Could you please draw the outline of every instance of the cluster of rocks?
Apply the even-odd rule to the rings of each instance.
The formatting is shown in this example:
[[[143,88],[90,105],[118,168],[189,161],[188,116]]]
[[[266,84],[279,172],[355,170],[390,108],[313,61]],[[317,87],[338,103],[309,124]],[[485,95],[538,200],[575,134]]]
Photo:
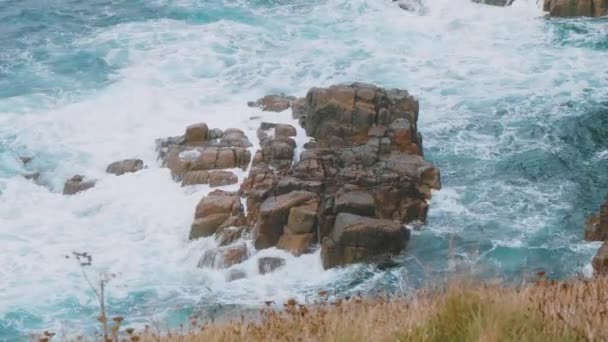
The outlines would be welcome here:
[[[419,107],[417,101],[404,90],[380,88],[369,84],[356,83],[309,90],[305,98],[295,98],[282,95],[268,96],[249,104],[271,111],[282,111],[291,108],[293,118],[299,120],[310,140],[296,156],[296,129],[293,125],[262,122],[257,132],[259,147],[252,159],[247,148],[251,146],[242,132],[230,128],[222,135],[210,135],[206,125],[200,124],[188,128],[184,136],[159,141],[159,156],[177,180],[184,181],[191,173],[205,171],[221,166],[245,168],[251,159],[251,166],[237,193],[217,190],[202,199],[197,206],[190,234],[191,239],[215,235],[219,247],[206,251],[199,263],[200,267],[228,268],[245,260],[252,253],[240,237],[250,237],[256,250],[275,247],[298,255],[312,251],[320,244],[323,267],[329,268],[353,263],[383,261],[401,252],[409,240],[409,231],[404,224],[425,221],[432,189],[440,189],[439,171],[422,157],[422,138],[417,129]],[[280,258],[263,258],[258,260],[261,274],[282,266],[285,262]],[[230,139],[223,139],[231,131]]]
[[[144,165],[143,161],[139,159],[124,159],[126,160],[117,161],[110,164],[106,169],[107,173],[119,176],[129,173],[134,173],[143,169]],[[67,180],[64,185],[63,192],[64,195],[73,195],[94,187],[97,181],[93,179],[88,179],[82,175],[75,175]]]
[[[233,172],[225,169],[239,168],[245,170],[251,162],[251,153],[248,149],[252,145],[242,130],[232,128],[224,131],[216,128],[210,130],[204,122],[187,127],[185,135],[164,139],[157,141],[159,156],[164,166],[169,168],[174,179],[182,182],[182,186],[201,184],[208,184],[212,187],[224,186],[238,183],[238,178]]]
[[[604,275],[608,275],[608,201],[602,205],[599,214],[594,216],[587,222],[587,226],[585,232],[585,239],[591,241],[603,241],[604,243],[598,251],[592,262],[593,267],[596,274]]]

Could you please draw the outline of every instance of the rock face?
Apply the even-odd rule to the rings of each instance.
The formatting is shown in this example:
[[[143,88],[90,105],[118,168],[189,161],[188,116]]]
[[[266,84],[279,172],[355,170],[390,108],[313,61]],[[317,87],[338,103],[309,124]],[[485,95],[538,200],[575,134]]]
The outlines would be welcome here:
[[[409,238],[409,230],[400,223],[390,220],[375,219],[347,213],[340,213],[337,217],[331,234],[323,240],[322,249],[322,260],[324,268],[330,268],[365,261],[378,261],[387,256],[400,253],[406,245]]]
[[[144,165],[143,161],[139,159],[125,159],[127,160],[117,161],[112,163],[107,167],[106,172],[112,174],[119,176],[128,173],[133,173],[143,169]]]
[[[608,14],[608,1],[604,0],[544,0],[544,5],[543,10],[549,13],[551,17],[577,17],[579,16],[596,17],[604,16]]]
[[[232,128],[222,131],[218,129],[208,129],[207,125],[203,123],[188,126],[183,136],[162,139],[157,141],[157,146],[159,153],[159,158],[164,166],[169,168],[174,179],[182,181],[182,185],[207,184],[212,180],[216,186],[236,183],[235,176],[231,176],[226,173],[216,173],[214,178],[208,171],[235,168],[246,169],[251,161],[251,154],[248,148],[252,146],[243,131]]]
[[[85,180],[85,177],[81,175],[76,175],[71,178],[65,182],[63,190],[63,195],[73,195],[80,192],[87,190],[95,186],[95,180]]]
[[[195,238],[214,235],[222,247],[234,243],[243,236],[251,236],[256,250],[275,247],[298,255],[312,251],[319,244],[324,267],[328,268],[366,261],[390,263],[390,257],[401,252],[409,241],[409,232],[403,225],[413,221],[425,222],[432,190],[441,188],[439,171],[423,158],[422,138],[417,127],[419,108],[418,101],[405,90],[387,89],[364,83],[310,89],[305,98],[269,96],[251,104],[269,110],[282,111],[290,107],[311,141],[301,146],[296,146],[297,129],[292,125],[262,122],[257,132],[259,147],[252,160],[248,175],[243,181],[237,194],[217,191],[202,199],[197,207],[190,237]],[[159,141],[160,157],[171,170],[173,175],[185,184],[212,183],[214,169],[247,166],[250,158],[246,147],[251,146],[241,131],[232,129],[221,132],[210,130],[203,124],[189,126],[184,136]],[[286,261],[263,258],[259,260],[260,274],[281,266]],[[242,211],[241,198],[246,199],[247,215]]]
[[[245,243],[241,243],[235,245],[220,247],[208,250],[204,253],[198,264],[198,267],[205,267],[218,269],[227,268],[244,261],[247,259],[248,253],[247,247]]]

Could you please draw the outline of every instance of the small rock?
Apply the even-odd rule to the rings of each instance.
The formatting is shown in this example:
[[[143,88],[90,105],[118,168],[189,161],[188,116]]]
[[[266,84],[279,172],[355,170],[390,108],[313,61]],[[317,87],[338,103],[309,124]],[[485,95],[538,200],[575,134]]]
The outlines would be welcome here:
[[[279,240],[276,247],[280,249],[288,251],[296,256],[309,252],[314,241],[314,234],[283,234]]]
[[[124,160],[114,162],[107,166],[106,172],[112,174],[119,176],[128,173],[133,173],[138,171],[144,168],[144,164],[142,160],[138,159],[126,159]]]
[[[26,156],[23,156],[19,157],[19,158],[24,165],[26,165],[30,163],[33,159],[32,157]]]
[[[258,270],[260,274],[265,274],[270,273],[281,267],[285,265],[285,259],[277,257],[263,257],[259,259],[258,260]]]
[[[38,172],[30,172],[32,173],[27,173],[23,174],[23,177],[27,179],[27,180],[31,180],[35,182],[37,182],[38,181],[40,177],[40,173]]]
[[[281,112],[291,107],[291,103],[296,99],[292,96],[287,96],[283,94],[278,94],[276,95],[268,95],[263,97],[259,99],[255,102],[249,102],[247,106],[254,107],[260,107],[263,111]]]
[[[75,175],[64,184],[63,193],[65,195],[73,195],[80,192],[87,190],[95,186],[95,181],[91,180],[85,181],[84,176],[80,175]]]
[[[204,123],[196,124],[186,127],[185,140],[187,144],[201,144],[207,140],[209,131],[208,126]]]
[[[240,244],[215,248],[205,251],[198,264],[199,268],[208,267],[218,269],[223,269],[242,262],[246,260],[248,256],[247,244],[241,242]]]

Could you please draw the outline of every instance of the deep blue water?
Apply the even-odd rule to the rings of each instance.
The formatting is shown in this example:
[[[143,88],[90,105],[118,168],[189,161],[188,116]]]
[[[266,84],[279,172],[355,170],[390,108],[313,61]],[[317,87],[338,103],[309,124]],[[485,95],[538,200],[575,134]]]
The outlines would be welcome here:
[[[96,330],[96,301],[76,264],[63,256],[74,250],[94,254],[93,279],[101,271],[116,274],[108,289],[110,314],[124,315],[130,324],[146,323],[152,318],[175,327],[193,312],[221,315],[260,305],[265,299],[311,298],[322,288],[341,294],[385,290],[402,292],[459,272],[514,282],[541,269],[558,279],[589,271],[589,263],[599,244],[582,241],[584,220],[598,209],[608,189],[608,21],[604,19],[549,20],[544,18],[533,0],[518,0],[511,9],[472,4],[467,0],[427,0],[421,13],[406,13],[389,0],[263,1],[169,1],[0,0],[0,244],[0,341],[25,340],[29,333],[48,330],[90,334]],[[204,120],[214,127],[240,127],[253,136],[256,127],[248,118],[261,113],[246,106],[246,102],[273,91],[303,95],[308,88],[355,80],[408,89],[421,101],[420,129],[424,137],[425,157],[441,169],[444,188],[434,194],[426,227],[414,234],[400,268],[385,270],[360,265],[341,270],[323,271],[317,254],[287,259],[287,267],[271,275],[255,275],[255,257],[243,264],[249,278],[227,284],[223,271],[198,270],[195,266],[203,250],[214,245],[211,240],[189,242],[187,238],[193,208],[206,189],[181,189],[155,161],[154,138],[179,134],[186,125]],[[115,177],[104,174],[107,163],[127,157],[141,157],[150,168],[133,175]],[[77,172],[100,180],[95,188],[74,198],[60,195],[63,181]],[[22,173],[40,171],[40,186],[24,179]],[[34,156],[34,161],[24,167],[17,157]],[[271,249],[257,255],[282,254]]]

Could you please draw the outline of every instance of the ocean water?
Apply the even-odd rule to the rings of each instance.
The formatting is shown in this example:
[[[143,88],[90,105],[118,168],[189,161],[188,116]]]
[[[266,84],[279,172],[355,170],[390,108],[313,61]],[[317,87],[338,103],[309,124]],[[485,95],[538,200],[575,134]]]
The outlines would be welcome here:
[[[599,208],[608,187],[608,19],[545,19],[535,0],[517,0],[510,9],[473,4],[466,0],[426,0],[418,13],[403,12],[390,0],[90,0],[0,0],[0,341],[21,341],[33,332],[51,330],[68,336],[96,333],[97,301],[74,260],[64,258],[74,250],[92,253],[93,265],[88,271],[94,281],[100,271],[116,275],[108,286],[109,314],[125,316],[129,325],[156,323],[162,327],[176,327],[194,313],[207,317],[227,316],[239,310],[259,307],[266,300],[313,300],[320,289],[338,295],[384,291],[404,293],[429,283],[433,284],[464,268],[474,276],[516,282],[539,269],[558,279],[589,272],[589,263],[599,245],[583,241],[583,221]],[[421,101],[420,123],[426,158],[441,169],[444,188],[433,195],[427,226],[414,233],[400,267],[382,271],[366,264],[324,272],[317,253],[296,258],[274,249],[261,251],[242,266],[248,278],[227,283],[223,272],[195,268],[202,251],[215,245],[212,239],[187,241],[194,207],[209,188],[181,188],[156,161],[154,139],[181,133],[187,124],[203,121],[214,127],[244,129],[254,142],[257,123],[251,116],[289,122],[290,114],[267,114],[246,106],[246,102],[269,93],[281,92],[302,96],[308,88],[352,81],[372,82],[382,86],[406,88]],[[62,183],[77,172],[99,180],[96,188],[72,197],[61,196]],[[135,157],[145,160],[148,169],[119,177],[105,174],[105,168],[111,161]],[[254,271],[257,256],[285,255],[287,266],[263,277]],[[40,186],[22,177],[23,172],[41,172]],[[20,155],[35,157],[25,168],[19,160]]]

